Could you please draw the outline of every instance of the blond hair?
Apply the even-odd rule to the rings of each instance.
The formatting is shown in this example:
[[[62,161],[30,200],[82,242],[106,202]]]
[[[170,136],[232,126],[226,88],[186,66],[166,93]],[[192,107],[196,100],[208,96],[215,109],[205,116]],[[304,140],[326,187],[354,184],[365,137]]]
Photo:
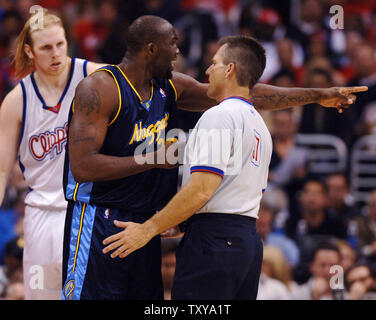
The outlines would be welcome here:
[[[28,57],[24,50],[25,44],[32,46],[33,44],[31,36],[33,32],[45,29],[46,28],[55,25],[61,26],[64,30],[64,27],[62,21],[59,17],[53,14],[48,13],[46,9],[37,12],[31,16],[25,24],[22,30],[17,39],[17,45],[13,61],[15,67],[16,75],[19,78],[25,76],[31,72],[34,68],[34,64],[33,60]]]
[[[269,245],[264,246],[263,259],[263,263],[268,263],[270,267],[271,271],[271,278],[276,279],[282,282],[290,289],[292,278],[291,269],[284,255],[281,250],[276,247]]]

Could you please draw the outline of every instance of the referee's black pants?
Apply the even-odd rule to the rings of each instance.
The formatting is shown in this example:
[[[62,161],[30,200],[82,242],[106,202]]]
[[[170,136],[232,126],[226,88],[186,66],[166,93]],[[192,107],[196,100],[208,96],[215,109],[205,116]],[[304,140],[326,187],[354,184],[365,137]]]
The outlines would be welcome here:
[[[213,300],[255,300],[257,296],[263,253],[262,241],[256,231],[256,219],[233,214],[211,213],[195,214],[191,220],[177,250],[176,257],[176,267],[172,295],[172,300],[180,300],[193,299],[202,300],[206,299]]]

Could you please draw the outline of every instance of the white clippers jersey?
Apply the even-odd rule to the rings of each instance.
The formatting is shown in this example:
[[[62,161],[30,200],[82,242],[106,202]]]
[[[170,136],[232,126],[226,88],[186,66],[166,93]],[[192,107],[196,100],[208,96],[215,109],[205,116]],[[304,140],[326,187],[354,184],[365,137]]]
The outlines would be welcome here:
[[[62,184],[65,152],[65,146],[67,139],[67,126],[68,116],[71,104],[74,97],[76,87],[81,80],[87,75],[86,66],[88,61],[76,58],[72,58],[71,66],[68,81],[57,106],[50,107],[45,104],[44,100],[39,91],[33,74],[30,74],[21,81],[21,85],[23,93],[23,121],[20,139],[19,154],[19,162],[26,182],[30,189],[26,197],[25,202],[28,206],[53,209],[62,209],[66,208],[66,202],[64,196]]]
[[[207,212],[237,214],[258,218],[258,212],[261,199],[267,185],[268,172],[272,151],[272,139],[263,119],[248,100],[237,97],[230,97],[204,113],[191,132],[185,149],[184,160],[183,185],[187,183],[191,173],[201,171],[214,173],[222,176],[223,180],[214,195],[197,213],[203,213]]]

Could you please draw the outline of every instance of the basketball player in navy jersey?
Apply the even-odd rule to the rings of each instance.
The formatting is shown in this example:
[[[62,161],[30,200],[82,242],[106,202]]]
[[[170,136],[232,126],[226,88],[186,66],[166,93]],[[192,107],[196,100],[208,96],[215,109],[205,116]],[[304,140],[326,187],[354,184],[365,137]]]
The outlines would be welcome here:
[[[172,71],[179,52],[176,33],[172,25],[164,19],[153,16],[144,16],[137,19],[129,26],[127,38],[127,50],[122,62],[116,66],[107,66],[89,76],[78,85],[71,109],[64,177],[65,196],[69,202],[65,226],[63,299],[164,299],[161,276],[161,253],[159,236],[154,237],[146,246],[135,252],[126,259],[113,258],[102,253],[103,247],[102,240],[120,231],[114,224],[114,220],[138,222],[142,223],[167,204],[177,190],[177,174],[176,163],[158,163],[157,158],[164,153],[168,154],[174,146],[165,142],[164,135],[169,129],[174,128],[176,119],[176,107],[192,111],[203,111],[217,103],[206,95],[208,85],[200,83],[188,76]],[[265,109],[281,108],[296,104],[317,102],[329,107],[341,108],[354,101],[355,96],[341,88],[319,89],[288,89],[262,85],[254,87],[252,99],[255,105]],[[137,148],[142,144],[158,151],[137,154]],[[149,161],[142,161],[146,157]]]

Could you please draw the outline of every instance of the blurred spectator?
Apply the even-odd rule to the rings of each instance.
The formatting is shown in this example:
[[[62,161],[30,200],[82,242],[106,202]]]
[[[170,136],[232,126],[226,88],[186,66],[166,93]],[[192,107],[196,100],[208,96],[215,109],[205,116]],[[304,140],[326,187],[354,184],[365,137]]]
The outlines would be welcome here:
[[[23,282],[19,281],[18,281],[8,285],[6,289],[5,300],[25,300],[25,291]]]
[[[292,293],[292,298],[298,300],[329,300],[333,299],[332,289],[330,287],[330,280],[333,275],[330,272],[331,267],[340,263],[340,254],[338,249],[335,245],[328,243],[320,243],[313,254],[313,258],[310,264],[309,269],[311,276],[307,282],[295,288],[295,289]]]
[[[369,18],[372,12],[376,7],[376,1],[374,0],[346,0],[344,4],[344,11],[345,11],[347,15],[359,15],[360,17]]]
[[[23,275],[22,266],[23,252],[24,242],[23,237],[17,236],[7,243],[5,248],[4,257],[4,265],[0,267],[0,296],[3,296],[5,294],[5,290],[8,284],[16,282],[23,281]]]
[[[17,190],[16,195],[9,209],[0,209],[0,266],[4,261],[4,252],[6,243],[11,240],[15,236],[23,234],[23,221],[25,205],[24,202],[26,191],[22,189]]]
[[[337,86],[342,86],[346,85],[347,81],[343,74],[339,71],[335,69],[330,61],[327,57],[320,56],[316,56],[307,60],[302,71],[303,86],[308,86],[311,82],[311,74],[315,69],[319,69],[324,70],[329,74],[332,82],[332,85]]]
[[[330,21],[329,8],[325,8],[325,1],[317,0],[304,0],[299,2],[300,4],[300,13],[297,17],[296,22],[290,32],[298,39],[305,50],[306,58],[307,59],[317,56],[326,56],[335,65],[345,52],[345,35],[343,30],[333,29],[330,26]]]
[[[280,66],[279,67],[280,70],[287,70],[293,74],[296,82],[298,86],[302,86],[302,74],[303,56],[303,52],[299,51],[301,50],[300,46],[297,46],[292,40],[288,38],[284,38],[277,42],[277,49]]]
[[[304,56],[307,57],[308,53],[310,37],[318,34],[322,33],[324,28],[324,24],[323,19],[324,13],[321,1],[317,0],[303,0],[296,3],[299,6],[295,9],[299,11],[292,17],[292,23],[288,26],[286,35],[299,42],[304,51]]]
[[[209,11],[195,8],[187,12],[173,24],[178,34],[179,42],[179,48],[181,52],[186,60],[186,64],[188,68],[196,68],[195,76],[197,77],[199,68],[203,55],[203,49],[205,49],[205,44],[209,42],[215,42],[219,39],[218,26],[213,14]]]
[[[286,109],[282,110],[271,112],[271,121],[272,127],[271,132],[273,139],[273,148],[271,160],[269,168],[269,186],[283,188],[287,194],[289,199],[289,203],[290,213],[297,211],[297,205],[295,196],[302,186],[307,173],[308,157],[307,149],[297,145],[295,136],[298,123],[292,109]]]
[[[348,145],[350,144],[353,134],[353,120],[351,111],[356,106],[352,106],[350,110],[346,110],[340,115],[336,109],[326,109],[316,104],[311,104],[304,107],[300,124],[299,132],[309,134],[315,133],[326,134],[331,134],[340,138]],[[314,68],[316,69],[308,70],[305,76],[307,80],[305,84],[309,87],[318,88],[326,88],[334,85],[332,75],[328,69]]]
[[[264,8],[256,15],[256,23],[253,32],[256,39],[258,39],[265,49],[266,55],[266,67],[260,79],[261,82],[267,82],[280,68],[280,62],[281,60],[286,64],[292,65],[294,53],[292,46],[291,47],[280,45],[280,49],[281,59],[279,58],[276,40],[278,39],[278,32],[281,27],[281,20],[277,12],[270,8]]]
[[[215,54],[219,48],[218,42],[216,41],[210,41],[205,44],[202,59],[200,63],[197,79],[198,81],[208,83],[208,78],[206,74],[206,70],[209,68],[212,63],[212,60]]]
[[[345,275],[345,284],[347,292],[347,300],[376,300],[375,280],[372,275],[370,267],[366,264],[356,264],[348,269]]]
[[[164,291],[164,300],[171,300],[171,292],[173,283],[176,264],[176,250],[178,246],[180,239],[162,239],[162,265],[161,269]]]
[[[141,13],[138,15],[154,15],[159,16],[167,20],[173,24],[182,14],[181,9],[181,1],[171,0],[145,0],[143,1],[138,1],[139,3]]]
[[[107,0],[101,1],[98,8],[95,7],[95,1],[89,1],[84,3],[81,8],[80,16],[73,27],[73,36],[79,47],[79,55],[89,60],[95,61],[99,61],[98,51],[104,44],[107,38],[111,33],[112,30],[116,30],[118,26],[117,21],[118,17],[116,4],[116,0]],[[116,60],[116,63],[120,63],[122,57],[125,51],[117,52],[112,48],[111,50],[113,54],[117,54],[116,58],[112,58],[112,60]],[[122,29],[118,30],[118,39],[117,43],[124,40],[124,34],[121,33]],[[110,38],[114,40],[116,38]]]
[[[260,276],[259,283],[258,292],[256,300],[289,300],[290,298],[290,294],[287,288],[281,281],[274,279],[270,277],[262,270]]]
[[[328,212],[329,216],[341,219],[345,221],[348,225],[349,220],[354,218],[359,215],[359,209],[354,206],[354,199],[350,192],[347,178],[344,173],[334,173],[328,175],[325,180],[326,187],[327,191],[328,201]]]
[[[358,133],[360,136],[369,135],[376,135],[376,101],[375,101],[366,105],[360,119],[360,121],[358,124]]]
[[[284,235],[273,231],[274,214],[273,210],[264,203],[260,206],[259,214],[259,218],[256,223],[256,229],[262,240],[264,245],[268,245],[273,246],[281,250],[289,265],[295,267],[299,262],[299,250],[295,242]]]
[[[376,7],[374,7],[370,16],[366,35],[367,39],[370,43],[376,43]]]
[[[21,30],[23,26],[23,21],[21,15],[15,10],[5,11],[1,19],[0,26],[0,102],[4,99],[5,95],[12,89],[16,82],[14,69],[11,63],[11,59],[12,53],[15,48],[15,42],[16,38]]]
[[[356,50],[361,43],[364,42],[364,38],[360,32],[353,30],[349,30],[347,31],[346,32],[346,53],[344,57],[339,61],[340,67],[339,69],[342,74],[347,82],[348,82],[353,78],[355,77],[355,70],[352,65],[352,63],[351,63],[354,58],[354,53],[355,55]]]
[[[341,239],[337,239],[334,244],[338,247],[340,254],[341,259],[339,264],[342,266],[344,272],[345,272],[352,266],[357,262],[357,254],[353,247],[349,245],[346,241]]]
[[[360,130],[362,126],[358,124],[361,120],[362,115],[368,105],[372,103],[376,100],[376,64],[375,51],[372,45],[365,43],[361,43],[363,44],[359,44],[354,52],[351,63],[355,71],[355,77],[349,81],[348,86],[355,86],[359,85],[364,86],[368,86],[368,91],[361,95],[358,95],[355,104],[351,107],[352,119],[352,123],[358,125],[358,131],[353,139],[358,138],[361,133]]]
[[[376,189],[370,193],[366,206],[366,215],[358,217],[356,220],[358,231],[358,235],[360,250],[362,255],[372,260],[376,260]]]
[[[276,86],[287,87],[293,87],[297,86],[297,81],[294,74],[291,70],[283,68],[282,68],[275,74],[274,74],[270,81],[271,84]]]
[[[271,209],[274,213],[273,228],[273,232],[278,233],[285,235],[286,234],[285,229],[287,220],[290,214],[289,211],[289,201],[287,193],[283,189],[279,188],[274,188],[270,186],[265,190],[262,200],[262,204],[264,204]]]
[[[278,248],[268,245],[264,247],[262,269],[259,284],[259,288],[257,300],[286,300],[290,298],[290,291],[296,284],[292,280],[290,268],[283,254]]]
[[[18,11],[14,10],[8,10],[10,11],[5,11],[1,18],[0,37],[0,47],[2,51],[6,48],[11,44],[11,40],[13,37],[17,37],[23,27],[23,21],[22,17]]]
[[[281,69],[287,69],[291,71],[295,74],[302,65],[304,58],[304,53],[300,45],[294,37],[286,36],[285,27],[282,21],[283,20],[279,13],[275,8],[277,7],[273,1],[264,2],[258,1],[252,1],[243,6],[239,19],[239,34],[243,35],[252,36],[258,39],[265,48],[267,60],[265,69],[260,81],[267,82]]]
[[[296,179],[298,180],[304,178],[306,175],[307,155],[307,149],[296,146],[295,136],[297,129],[297,123],[294,121],[292,109],[284,109],[286,110],[272,111],[272,121],[273,151],[270,166],[270,174],[269,178],[272,185],[279,187],[286,187]]]
[[[327,210],[327,191],[324,184],[319,180],[310,178],[304,185],[301,194],[299,198],[300,202],[300,211],[295,218],[295,223],[293,217],[290,222],[290,230],[292,238],[296,239],[298,246],[301,246],[305,236],[313,236],[317,235],[322,236],[329,236],[346,239],[347,235],[347,230],[343,220],[329,216]]]

